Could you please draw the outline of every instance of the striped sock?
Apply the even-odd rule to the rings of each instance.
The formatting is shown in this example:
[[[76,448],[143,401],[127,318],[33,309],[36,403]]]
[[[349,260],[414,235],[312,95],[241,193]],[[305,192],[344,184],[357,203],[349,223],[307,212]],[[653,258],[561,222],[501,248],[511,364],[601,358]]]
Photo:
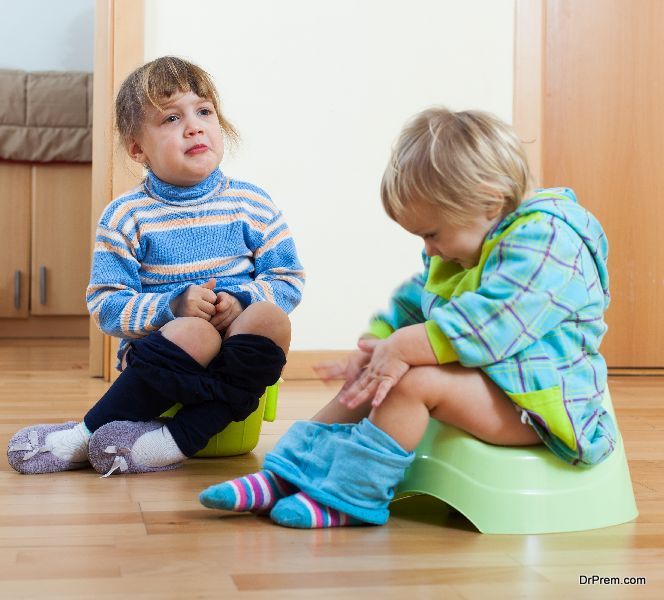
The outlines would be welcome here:
[[[339,511],[322,505],[302,491],[279,501],[270,514],[270,518],[276,523],[287,527],[308,529],[360,525],[368,524]]]
[[[267,470],[262,471],[209,487],[200,494],[199,499],[205,507],[242,512],[249,511],[259,514],[269,513],[276,503],[283,498],[296,492],[296,488],[282,478]]]

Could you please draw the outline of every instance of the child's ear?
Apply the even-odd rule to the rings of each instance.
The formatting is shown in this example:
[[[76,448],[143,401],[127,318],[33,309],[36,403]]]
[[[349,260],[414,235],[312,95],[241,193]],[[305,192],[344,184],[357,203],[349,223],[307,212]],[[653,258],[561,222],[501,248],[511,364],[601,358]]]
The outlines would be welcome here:
[[[129,156],[132,160],[141,164],[145,164],[147,162],[147,158],[139,142],[133,138],[131,138],[125,142],[125,147],[127,152]]]
[[[505,200],[500,201],[495,203],[489,206],[486,211],[486,215],[488,220],[493,220],[498,218],[502,216],[505,208]]]

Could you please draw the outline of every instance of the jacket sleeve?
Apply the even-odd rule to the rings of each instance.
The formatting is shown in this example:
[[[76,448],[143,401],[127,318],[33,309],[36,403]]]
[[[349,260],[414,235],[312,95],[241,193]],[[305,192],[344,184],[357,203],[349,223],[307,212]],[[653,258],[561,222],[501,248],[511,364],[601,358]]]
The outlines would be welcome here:
[[[572,314],[584,306],[588,300],[588,290],[581,272],[583,241],[569,227],[554,217],[544,217],[524,223],[513,231],[498,244],[488,256],[482,272],[478,290],[465,292],[432,311],[431,318],[426,324],[432,346],[440,363],[458,359],[464,366],[482,366],[496,363],[516,354],[551,331]]]
[[[104,226],[100,224],[97,229],[93,255],[90,281],[86,291],[87,307],[92,317],[103,332],[109,335],[126,338],[142,337],[159,328],[167,322],[175,318],[170,308],[169,302],[184,291],[188,284],[183,285],[167,293],[143,293],[139,275],[138,247],[134,244],[121,232]]]
[[[393,292],[386,310],[379,312],[372,317],[367,333],[384,339],[397,329],[410,325],[422,323],[425,321],[421,305],[422,295],[427,278],[430,259],[423,253],[424,270],[403,283]]]
[[[267,301],[276,305],[289,314],[301,301],[305,278],[305,274],[297,253],[293,238],[282,214],[279,210],[260,232],[252,232],[249,242],[254,262],[254,282],[228,287],[228,292],[234,294],[245,307],[253,302]]]

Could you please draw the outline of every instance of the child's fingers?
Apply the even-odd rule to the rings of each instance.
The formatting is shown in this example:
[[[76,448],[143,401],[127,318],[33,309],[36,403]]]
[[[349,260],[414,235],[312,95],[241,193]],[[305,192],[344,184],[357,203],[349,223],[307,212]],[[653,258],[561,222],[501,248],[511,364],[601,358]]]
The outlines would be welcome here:
[[[372,402],[372,407],[378,407],[383,401],[387,395],[394,385],[394,381],[390,378],[383,378],[378,385]]]
[[[200,298],[207,303],[214,305],[217,300],[217,296],[213,290],[204,287],[200,287]]]
[[[211,316],[207,313],[201,310],[197,310],[197,312],[190,316],[193,316],[209,321],[211,320]]]
[[[375,338],[360,338],[357,343],[358,347],[365,352],[372,353],[375,348],[382,340]]]
[[[374,395],[377,385],[377,381],[368,375],[366,372],[350,386],[340,399],[341,403],[352,409],[369,400]]]
[[[337,361],[324,361],[313,366],[314,371],[319,375],[319,377],[325,381],[332,379],[339,379],[344,378],[346,369],[345,370],[345,365]]]
[[[224,292],[219,292],[216,297],[216,306],[218,312],[224,312],[230,309],[232,306],[233,299],[232,296]]]
[[[211,302],[203,301],[198,303],[198,310],[203,313],[207,316],[207,320],[210,320],[212,316],[216,314],[216,308]]]
[[[228,313],[224,315],[222,315],[219,325],[218,329],[222,330],[228,328],[233,321],[234,321],[235,317],[233,313]]]

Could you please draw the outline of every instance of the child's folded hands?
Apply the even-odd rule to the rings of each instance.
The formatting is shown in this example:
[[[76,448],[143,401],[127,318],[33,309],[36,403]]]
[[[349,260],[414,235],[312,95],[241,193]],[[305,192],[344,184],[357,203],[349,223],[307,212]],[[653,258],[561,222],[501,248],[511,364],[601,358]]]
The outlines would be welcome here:
[[[202,285],[191,285],[181,294],[171,302],[171,310],[176,317],[198,317],[209,321],[216,312],[215,305],[217,297],[214,291],[216,283],[216,279],[212,278]]]
[[[217,330],[222,332],[226,330],[235,319],[242,313],[243,309],[242,305],[236,297],[225,292],[217,293],[215,308],[216,312],[209,321]]]

